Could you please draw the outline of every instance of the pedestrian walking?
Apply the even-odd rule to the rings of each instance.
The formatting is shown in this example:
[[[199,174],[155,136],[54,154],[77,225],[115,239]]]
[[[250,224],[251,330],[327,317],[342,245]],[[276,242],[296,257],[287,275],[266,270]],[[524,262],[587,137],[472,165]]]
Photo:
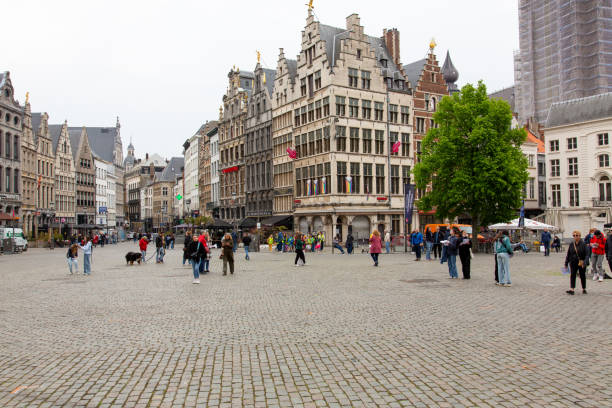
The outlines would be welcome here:
[[[199,236],[198,236],[197,240],[201,245],[204,249],[205,253],[200,259],[199,268],[199,273],[202,274],[208,273],[209,262],[207,255],[210,251],[208,241],[208,237],[205,231],[201,231]]]
[[[420,261],[421,259],[421,249],[423,245],[423,236],[421,232],[417,230],[416,230],[412,233],[411,238],[411,245],[415,253],[416,257],[415,261]]]
[[[237,251],[238,243],[238,235],[235,229],[231,234],[232,241],[233,247],[232,245],[232,249],[234,253]]]
[[[343,254],[345,253],[344,250],[340,244],[340,237],[338,234],[334,237],[333,242],[333,247],[337,249]]]
[[[139,241],[139,246],[142,257],[142,262],[145,263],[146,263],[146,253],[148,244],[148,240],[146,236],[142,236],[142,237]]]
[[[67,261],[69,269],[69,274],[73,275],[73,267],[74,269],[74,273],[78,274],[78,245],[76,244],[72,244],[69,248],[67,254]]]
[[[192,282],[194,284],[200,284],[200,279],[199,281],[200,273],[200,265],[203,259],[206,255],[205,248],[199,240],[195,239],[189,243],[188,250],[194,278]]]
[[[325,243],[326,237],[325,239],[325,234],[322,230],[320,236],[320,250],[323,251]]]
[[[389,254],[391,250],[391,235],[390,231],[387,231],[385,234],[384,238],[386,254]]]
[[[458,253],[458,247],[460,235],[459,229],[453,229],[452,233],[449,237],[448,242],[445,246],[446,250],[448,265],[449,274],[451,279],[458,279],[458,273],[456,265],[456,260]]]
[[[585,269],[588,273],[588,268],[590,264],[591,256],[592,252],[592,248],[590,245],[591,240],[595,231],[595,228],[590,228],[589,233],[585,236],[584,241],[587,246],[587,252],[588,250],[587,256],[585,260]],[[593,274],[593,280],[596,280],[597,278],[595,274]]]
[[[192,262],[190,260],[188,249],[192,240],[192,236],[190,231],[187,231],[185,235],[183,253],[183,264],[184,266],[186,261]]]
[[[163,252],[164,238],[163,234],[158,234],[155,241],[156,247],[156,263],[162,263],[163,261]]]
[[[272,234],[271,233],[267,240],[269,248],[269,252],[272,252],[274,244],[274,238]]]
[[[541,237],[541,243],[545,248],[544,256],[549,256],[550,254],[550,246],[552,237],[551,236],[550,232],[546,229],[542,232]]]
[[[295,234],[294,239],[295,250],[296,256],[294,262],[294,266],[305,266],[306,262],[304,253],[305,243],[303,235],[298,232]],[[301,259],[301,263],[297,263],[300,261]]]
[[[605,247],[605,250],[606,258],[612,275],[612,230],[611,228],[607,236]],[[604,274],[605,276],[605,271]]]
[[[92,249],[92,245],[91,241],[89,237],[85,237],[85,243],[83,246],[79,246],[80,249],[83,250],[84,256],[83,255],[84,260],[83,263],[84,271],[84,275],[90,276],[91,272],[91,263]]]
[[[599,282],[603,282],[604,277],[603,260],[606,252],[605,251],[606,238],[600,230],[596,230],[593,235],[590,241],[591,255],[591,260],[593,276],[593,280],[598,280]]]
[[[223,276],[227,276],[227,267],[229,263],[230,274],[234,274],[234,241],[232,235],[228,233],[226,233],[222,241],[222,251],[221,258],[223,262]]]
[[[426,260],[430,261],[432,260],[431,256],[432,248],[433,250],[434,239],[433,234],[429,228],[430,227],[428,227],[425,232],[425,244],[426,256]]]
[[[513,252],[509,237],[508,231],[503,231],[501,237],[495,241],[495,250],[497,258],[498,264],[498,281],[497,285],[507,287],[511,286],[511,282],[509,264],[510,257],[513,255]]]
[[[442,250],[442,254],[440,258],[440,263],[442,264],[448,260],[447,252],[448,250],[448,242],[446,242],[441,246]],[[449,241],[450,237],[450,231],[446,229],[441,231],[441,245],[443,241]]]
[[[588,252],[587,246],[581,238],[581,233],[578,231],[574,231],[572,235],[574,240],[569,246],[565,261],[565,267],[570,267],[570,289],[565,292],[570,295],[574,295],[576,283],[576,275],[579,274],[583,291],[583,294],[587,294],[586,287],[586,275],[585,262]]]
[[[346,245],[347,253],[349,255],[353,253],[354,243],[354,239],[351,233],[348,233],[345,244]]]
[[[284,241],[284,237],[281,231],[279,231],[277,237],[277,251],[280,252],[284,252],[283,249]]]
[[[379,255],[382,250],[382,246],[380,234],[378,230],[374,229],[369,239],[370,248],[369,251],[372,258],[374,262],[374,266],[378,268]]]
[[[458,250],[459,257],[462,265],[462,269],[463,279],[470,279],[471,258],[472,254],[471,250],[472,246],[472,242],[470,238],[466,232],[463,232],[459,245]]]
[[[442,235],[440,231],[440,230],[439,226],[434,233],[433,236],[433,248],[434,258],[436,259],[441,258],[442,252],[442,246],[440,242],[442,239]]]
[[[247,261],[250,260],[249,254],[249,250],[250,250],[249,246],[251,242],[252,241],[250,236],[247,234],[245,234],[242,238],[242,242],[244,247],[245,253],[245,258]]]

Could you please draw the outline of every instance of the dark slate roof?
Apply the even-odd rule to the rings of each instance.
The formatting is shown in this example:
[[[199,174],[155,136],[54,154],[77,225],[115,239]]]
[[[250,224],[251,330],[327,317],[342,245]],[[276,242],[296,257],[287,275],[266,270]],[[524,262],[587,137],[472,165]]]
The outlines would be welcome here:
[[[287,66],[289,73],[289,77],[291,81],[291,82],[295,82],[295,78],[297,74],[297,60],[286,59]]]
[[[265,68],[263,68],[263,72],[264,72],[266,77],[266,81],[265,85],[268,91],[270,97],[272,97],[274,90],[274,83],[276,72],[276,70],[269,69]]]
[[[113,154],[115,145],[116,127],[86,127],[88,139],[94,157],[113,163],[114,159]],[[78,129],[76,128],[68,128],[71,129]],[[79,132],[82,129],[78,128]]]
[[[31,119],[34,142],[35,143],[37,143],[38,135],[39,128],[42,120],[42,113],[38,112],[31,114]]]
[[[505,101],[510,105],[512,112],[516,112],[515,109],[515,89],[514,85],[509,87],[508,87],[492,93],[487,96],[491,99],[501,99]]]
[[[73,160],[77,161],[76,160],[78,152],[78,149],[80,141],[81,132],[81,128],[70,128],[69,126],[68,131],[69,137],[71,145],[71,148],[73,156]]]
[[[47,126],[49,127],[50,136],[52,140],[53,152],[56,153],[60,135],[61,135],[61,132],[63,125],[51,125]]]
[[[337,35],[347,30],[345,29],[331,26],[319,23],[319,31],[321,40],[325,41],[328,64],[331,68],[332,64],[332,61],[336,61],[340,52],[340,43],[341,39],[345,39],[349,37],[349,32],[344,33],[341,35]],[[336,35],[335,39],[336,44],[335,49],[335,56],[332,54],[334,50],[333,42]]]
[[[156,180],[164,182],[176,182],[176,177],[182,174],[181,170],[184,166],[184,157],[173,157],[166,166],[159,176],[156,175]]]
[[[442,68],[442,72],[445,80],[448,83],[454,83],[458,80],[459,76],[458,70],[457,70],[452,61],[450,56],[450,52],[447,50],[446,57]]]
[[[403,66],[404,71],[408,80],[413,88],[416,88],[418,81],[425,66],[427,62],[426,57],[422,59],[414,62]]]
[[[554,103],[550,106],[546,123],[547,128],[571,124],[575,124],[599,119],[612,118],[612,92],[587,97],[574,99],[566,101]]]
[[[124,167],[128,167],[126,165],[128,164],[133,166],[135,160],[134,156],[128,155],[127,155],[124,160],[123,165]]]

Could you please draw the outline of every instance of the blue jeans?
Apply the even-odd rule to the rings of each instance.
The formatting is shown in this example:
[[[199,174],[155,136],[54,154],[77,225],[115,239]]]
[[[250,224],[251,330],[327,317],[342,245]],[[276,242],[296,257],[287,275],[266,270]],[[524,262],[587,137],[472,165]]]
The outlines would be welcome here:
[[[449,273],[450,277],[454,278],[458,278],[458,274],[456,266],[456,261],[457,255],[454,255],[450,254],[447,256]]]
[[[448,260],[447,247],[443,245],[442,248],[442,253],[440,261],[441,265],[442,264]]]
[[[417,244],[413,246],[413,247],[415,251],[416,259],[421,259],[421,248],[420,244]]]
[[[378,261],[379,253],[371,253],[371,256],[374,262],[375,262],[375,266],[378,266]]]
[[[249,247],[247,246],[244,247],[245,251],[246,256],[245,254],[246,261],[247,260],[249,260],[250,259],[249,254]]]
[[[550,254],[550,242],[544,242],[543,244],[545,248],[545,251],[544,256],[549,256]]]
[[[171,239],[170,244],[171,249],[174,249],[174,242],[176,241],[172,240]]]
[[[146,263],[146,250],[141,250],[142,260],[143,263]]]
[[[352,254],[353,252],[353,244],[350,244],[346,246],[347,250],[348,255],[349,254]]]
[[[193,270],[194,279],[199,279],[199,269],[201,262],[200,260],[193,260],[189,261],[191,262]]]
[[[91,254],[84,254],[84,274],[89,275],[90,275],[91,271]]]
[[[344,250],[343,249],[340,245],[336,243],[335,245],[334,243],[334,248],[335,248],[341,251],[342,254],[344,254]]]
[[[503,252],[497,254],[498,268],[498,278],[500,284],[510,284],[511,282],[510,278],[509,261],[509,257],[508,253]]]
[[[159,247],[161,248],[156,248],[156,261],[158,262],[162,262],[163,260],[163,253],[162,255],[163,248]]]
[[[200,272],[209,272],[209,259],[204,259],[201,261]]]
[[[69,270],[70,274],[73,274],[73,267],[74,265],[74,272],[77,273],[78,273],[78,260],[75,258],[67,258],[67,262],[69,267]]]
[[[431,251],[433,246],[433,242],[427,242],[425,243],[426,247],[426,260],[431,260]]]
[[[390,242],[385,242],[386,253],[389,254],[390,252]]]

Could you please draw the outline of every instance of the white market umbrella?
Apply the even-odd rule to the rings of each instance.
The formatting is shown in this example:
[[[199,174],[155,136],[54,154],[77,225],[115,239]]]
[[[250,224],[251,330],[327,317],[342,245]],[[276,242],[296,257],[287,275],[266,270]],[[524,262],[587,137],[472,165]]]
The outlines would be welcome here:
[[[559,229],[555,226],[554,226],[537,221],[526,218],[524,218],[524,227],[519,227],[519,217],[507,223],[499,223],[491,225],[488,228],[491,230],[517,230],[521,229],[536,230],[551,230],[555,231]]]

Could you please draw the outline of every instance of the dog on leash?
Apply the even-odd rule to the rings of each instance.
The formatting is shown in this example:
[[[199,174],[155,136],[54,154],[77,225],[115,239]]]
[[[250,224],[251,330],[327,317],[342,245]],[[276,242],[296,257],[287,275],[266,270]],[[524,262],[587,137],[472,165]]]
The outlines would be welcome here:
[[[126,259],[126,264],[133,265],[135,261],[139,263],[137,264],[141,264],[142,258],[142,254],[140,253],[132,252],[128,252],[125,257]]]

